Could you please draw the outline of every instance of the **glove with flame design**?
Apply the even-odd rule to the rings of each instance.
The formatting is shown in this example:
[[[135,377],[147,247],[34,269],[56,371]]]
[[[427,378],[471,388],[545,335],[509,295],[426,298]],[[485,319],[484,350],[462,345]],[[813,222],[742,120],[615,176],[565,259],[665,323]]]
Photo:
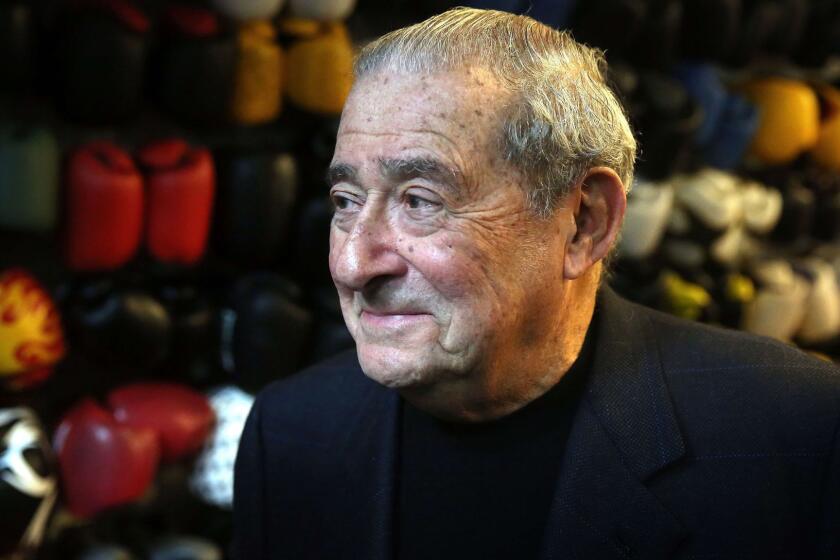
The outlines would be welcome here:
[[[19,269],[11,269],[0,275],[0,379],[15,387],[27,386],[44,379],[51,373],[52,367],[63,357],[65,350],[63,333],[57,310],[49,295],[34,277]]]

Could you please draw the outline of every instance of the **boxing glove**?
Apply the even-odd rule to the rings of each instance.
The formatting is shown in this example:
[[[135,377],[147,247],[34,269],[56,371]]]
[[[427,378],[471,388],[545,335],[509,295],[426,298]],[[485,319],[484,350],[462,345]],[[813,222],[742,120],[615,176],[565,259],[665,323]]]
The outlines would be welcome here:
[[[96,544],[85,549],[77,556],[77,560],[137,560],[137,557],[124,547],[116,545]]]
[[[641,31],[648,13],[647,6],[643,0],[592,0],[581,2],[577,2],[571,20],[573,34],[578,41],[603,49],[621,58],[627,54]]]
[[[248,265],[265,265],[277,260],[287,236],[292,211],[298,188],[297,166],[291,155],[285,153],[259,152],[250,151],[246,153],[227,153],[218,158],[218,203],[214,218],[215,245],[221,254],[240,263]]]
[[[649,0],[647,4],[646,16],[643,21],[642,26],[629,53],[629,57],[638,67],[667,69],[679,59],[679,51],[683,11],[682,0]]]
[[[703,119],[696,133],[695,142],[698,146],[702,147],[713,141],[716,133],[727,98],[727,93],[721,81],[718,70],[710,64],[687,64],[683,63],[674,69],[674,75],[684,88],[688,94],[697,104],[703,112]]]
[[[126,264],[134,255],[140,243],[143,223],[144,198],[142,177],[128,154],[110,142],[96,141],[78,148],[69,159],[66,172],[66,260],[69,267],[76,271],[111,270]]]
[[[766,55],[786,56],[794,50],[798,43],[806,22],[807,14],[807,2],[803,0],[743,0],[740,30],[737,41],[728,58],[730,63],[736,65],[746,65]]]
[[[776,259],[758,262],[750,269],[750,274],[756,286],[756,297],[745,306],[742,329],[753,333],[770,337],[789,342],[799,329],[805,316],[809,287],[805,280],[794,273],[789,263],[783,260]]]
[[[622,258],[639,260],[651,257],[658,247],[667,227],[674,199],[674,192],[672,186],[668,183],[651,183],[638,178],[628,196],[623,228],[619,246],[619,253]]]
[[[726,90],[720,78],[718,70],[710,65],[696,64],[682,64],[675,69],[675,76],[702,111],[704,117],[693,141],[709,165],[723,169],[732,169],[738,165],[754,133],[758,123],[758,114],[754,107],[742,97],[732,94]]]
[[[754,283],[750,277],[742,273],[732,272],[721,277],[717,283],[713,297],[719,304],[721,311],[721,324],[730,328],[739,328],[743,320],[745,306],[755,299],[756,292]]]
[[[236,453],[246,420],[254,401],[254,397],[235,386],[229,385],[212,391],[207,395],[216,419],[213,430],[198,458],[190,478],[190,488],[198,496],[211,505],[228,510],[232,510],[234,466]]]
[[[675,198],[676,204],[686,211],[691,220],[691,230],[684,235],[706,243],[718,237],[741,219],[743,214],[743,203],[737,177],[728,173],[710,168],[706,168],[692,175],[681,175],[674,179]]]
[[[168,353],[161,368],[172,379],[182,380],[192,385],[205,385],[212,382],[217,373],[216,363],[212,358],[218,345],[217,334],[218,309],[209,296],[197,286],[185,283],[176,283],[163,286],[157,290],[157,297],[166,310],[171,322],[171,334]]]
[[[0,2],[0,58],[3,62],[3,71],[0,75],[0,90],[18,93],[24,92],[27,88],[31,79],[31,73],[33,54],[35,47],[35,16],[31,3],[21,0]]]
[[[58,208],[58,196],[60,157],[57,142],[53,134],[47,129],[34,129],[7,126],[0,129],[0,227],[37,233],[47,233],[55,227]]]
[[[817,258],[807,258],[797,264],[797,270],[809,279],[811,285],[805,304],[805,313],[795,338],[805,346],[811,346],[823,344],[835,338],[840,332],[840,288],[834,268],[828,263]]]
[[[341,111],[352,84],[353,49],[345,27],[339,23],[324,24],[320,33],[314,37],[301,39],[290,46],[287,55],[287,77],[284,81],[287,95],[290,101],[300,108],[310,112],[329,115],[338,115]]]
[[[687,59],[721,61],[728,57],[738,38],[741,14],[741,0],[683,0],[683,10],[682,29],[680,49]]]
[[[702,110],[690,97],[679,82],[663,74],[655,73],[645,73],[641,77],[635,99],[632,104],[636,111],[633,119],[637,124],[640,141],[640,155],[637,172],[652,180],[661,180],[677,172],[685,166],[696,134],[703,120]]]
[[[173,536],[158,541],[152,544],[148,551],[148,556],[149,560],[222,560],[223,557],[221,549],[215,544],[205,539],[195,537],[177,536]]]
[[[70,4],[59,21],[58,44],[59,99],[64,112],[69,118],[97,124],[104,124],[125,119],[137,113],[142,100],[150,23],[146,15],[129,0],[88,0]]]
[[[819,97],[820,115],[819,131],[817,140],[810,152],[811,159],[820,165],[834,172],[840,171],[840,90],[829,86],[818,86],[815,90]]]
[[[324,360],[343,351],[355,348],[355,343],[345,323],[339,298],[334,286],[322,285],[309,286],[307,302],[312,308],[314,326],[312,340],[307,354],[306,363],[312,363]]]
[[[159,382],[143,382],[123,386],[109,393],[107,400],[114,417],[119,424],[139,430],[149,430],[157,434],[160,443],[161,459],[169,462],[179,460],[197,453],[202,447],[214,424],[214,413],[204,395],[184,385]]]
[[[112,414],[91,399],[85,399],[66,413],[55,432],[53,445],[58,458],[65,506],[73,514],[83,518],[91,517],[108,508],[137,500],[146,492],[153,480],[160,456],[159,436],[152,430],[145,428],[134,428],[117,422]]]
[[[753,139],[747,155],[760,163],[768,165],[778,165],[790,163],[804,151],[816,145],[819,135],[819,102],[813,90],[805,83],[783,78],[764,78],[747,84],[742,89],[743,94],[758,106],[760,116],[758,128]]]
[[[764,185],[755,181],[747,181],[740,184],[743,212],[744,225],[750,233],[757,235],[764,235],[772,231],[781,217],[783,201],[781,193],[776,189]]]
[[[152,295],[140,289],[120,287],[111,280],[104,279],[85,283],[69,288],[63,307],[64,316],[70,344],[93,363],[110,370],[113,377],[123,372],[148,371],[159,365],[168,354],[172,330],[171,319],[165,307]]]
[[[296,301],[297,295],[294,286],[282,278],[272,274],[265,273],[247,276],[237,281],[231,293],[229,305],[222,311],[221,326],[221,362],[224,369],[232,374],[236,384],[247,391],[256,392],[271,381],[295,372],[301,365],[309,340],[312,323],[311,313]]]
[[[236,40],[223,26],[216,14],[200,7],[177,4],[170,6],[163,12],[164,36],[155,67],[156,74],[155,83],[158,97],[164,109],[177,118],[189,123],[199,125],[216,125],[228,119],[235,82],[237,53]]]
[[[55,470],[55,460],[44,431],[35,413],[28,407],[0,408],[0,496],[0,512],[4,521],[0,525],[0,556],[12,558],[21,558],[31,556],[43,542],[49,518],[55,504],[58,490],[58,482]]]
[[[201,259],[206,248],[215,190],[215,172],[210,152],[204,148],[192,147],[182,140],[168,139],[148,144],[138,151],[137,158],[144,174],[147,200],[146,247],[151,256],[160,262],[193,265]]]
[[[661,276],[661,298],[660,309],[685,319],[694,320],[699,320],[703,317],[706,310],[712,303],[711,297],[707,290],[700,285],[685,281],[676,273],[668,271]]]
[[[812,2],[809,7],[808,16],[796,56],[796,61],[805,66],[820,67],[824,65],[829,58],[840,53],[840,3],[835,0],[823,2]]]
[[[740,95],[728,93],[723,105],[717,124],[714,136],[701,150],[704,161],[710,166],[725,170],[732,170],[739,166],[755,134],[759,124],[759,112],[755,105]]]
[[[816,205],[814,193],[798,180],[792,179],[782,192],[783,199],[781,216],[772,232],[772,238],[787,247],[802,248],[809,246],[812,241],[812,236],[816,215]]]
[[[311,200],[304,205],[296,218],[295,237],[292,244],[294,268],[292,272],[302,285],[334,287],[328,267],[330,226],[333,213],[332,204],[326,196]]]
[[[62,327],[58,312],[50,296],[33,276],[20,269],[11,269],[0,275],[0,377],[14,386],[19,386],[22,381],[35,383],[46,378],[54,366],[65,355],[65,345]]]
[[[214,7],[221,13],[229,18],[242,22],[247,22],[255,20],[266,20],[275,17],[280,11],[285,3],[284,0],[213,0]]]
[[[289,14],[293,17],[330,22],[342,21],[348,17],[356,6],[356,0],[289,0]]]
[[[241,26],[237,34],[238,50],[235,83],[231,111],[233,122],[249,125],[265,123],[276,118],[281,112],[282,82],[284,62],[282,50],[275,41],[275,29],[269,21],[255,21]]]

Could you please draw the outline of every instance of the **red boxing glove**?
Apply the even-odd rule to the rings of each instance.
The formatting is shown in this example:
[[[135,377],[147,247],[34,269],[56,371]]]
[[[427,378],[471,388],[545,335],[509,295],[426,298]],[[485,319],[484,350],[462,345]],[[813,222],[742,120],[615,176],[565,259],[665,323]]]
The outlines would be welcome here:
[[[215,189],[215,171],[209,151],[203,148],[193,148],[183,141],[175,139],[154,142],[140,150],[138,159],[145,173],[148,202],[148,220],[146,236],[147,247],[152,256],[162,262],[190,265],[196,263],[202,256],[206,247]]]
[[[66,257],[69,268],[76,270],[104,270],[117,268],[129,261],[136,252],[141,238],[143,217],[143,190],[142,179],[130,156],[112,143],[105,141],[96,141],[79,148],[70,159],[66,177],[67,187],[67,238]]]
[[[85,399],[65,415],[55,434],[54,445],[59,464],[64,495],[68,509],[77,516],[90,517],[107,508],[132,501],[142,496],[153,481],[160,455],[159,437],[150,429],[132,427],[118,424],[111,414],[90,399]]]
[[[108,397],[108,402],[117,421],[133,428],[152,430],[159,435],[164,461],[175,461],[198,452],[202,447],[215,422],[215,415],[206,396],[185,386],[169,383],[147,383],[130,384],[112,391]]]

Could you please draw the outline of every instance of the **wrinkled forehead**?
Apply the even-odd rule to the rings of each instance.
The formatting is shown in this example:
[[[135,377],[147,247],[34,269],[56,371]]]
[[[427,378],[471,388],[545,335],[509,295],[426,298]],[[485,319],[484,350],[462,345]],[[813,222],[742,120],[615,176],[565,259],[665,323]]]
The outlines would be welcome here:
[[[343,111],[339,133],[360,130],[371,133],[386,133],[395,128],[438,131],[439,129],[457,136],[459,130],[465,131],[464,136],[474,137],[480,132],[496,130],[500,123],[500,114],[510,96],[495,77],[486,69],[475,67],[454,71],[414,74],[385,68],[359,78],[354,85]]]

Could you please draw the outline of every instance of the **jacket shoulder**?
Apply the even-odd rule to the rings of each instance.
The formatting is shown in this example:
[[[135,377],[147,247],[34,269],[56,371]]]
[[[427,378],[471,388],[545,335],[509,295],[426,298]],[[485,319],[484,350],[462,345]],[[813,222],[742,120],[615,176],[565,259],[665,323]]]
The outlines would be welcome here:
[[[646,315],[657,340],[663,373],[677,411],[687,429],[703,436],[698,438],[706,452],[725,453],[746,446],[757,452],[824,452],[829,449],[840,419],[840,368],[835,364],[817,359],[794,347],[772,339],[743,332],[691,322],[650,310]]]

